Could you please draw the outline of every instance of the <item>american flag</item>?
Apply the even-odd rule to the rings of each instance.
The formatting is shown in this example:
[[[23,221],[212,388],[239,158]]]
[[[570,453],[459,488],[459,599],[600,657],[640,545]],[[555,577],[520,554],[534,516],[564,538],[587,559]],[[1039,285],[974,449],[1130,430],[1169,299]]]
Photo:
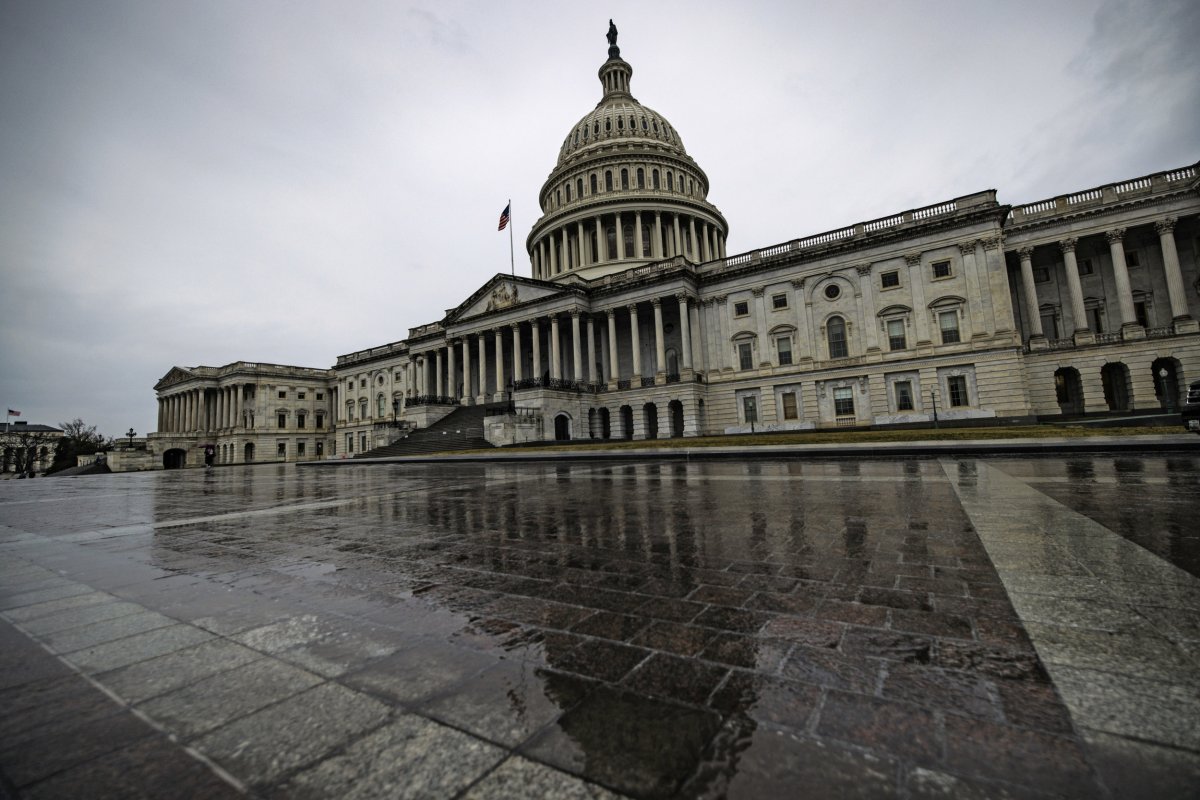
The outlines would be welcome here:
[[[18,416],[22,415],[20,411],[9,408],[7,411],[7,415],[12,416]]]
[[[498,231],[502,231],[508,226],[510,218],[510,209],[511,203],[509,203],[500,214],[498,227]]]

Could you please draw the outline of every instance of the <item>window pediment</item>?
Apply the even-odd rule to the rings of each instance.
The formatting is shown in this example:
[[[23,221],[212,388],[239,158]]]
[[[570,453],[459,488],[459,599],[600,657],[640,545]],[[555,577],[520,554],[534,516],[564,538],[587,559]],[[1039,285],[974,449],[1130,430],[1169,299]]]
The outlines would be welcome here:
[[[881,318],[901,316],[911,314],[912,310],[910,307],[899,304],[894,304],[880,310],[876,315]]]

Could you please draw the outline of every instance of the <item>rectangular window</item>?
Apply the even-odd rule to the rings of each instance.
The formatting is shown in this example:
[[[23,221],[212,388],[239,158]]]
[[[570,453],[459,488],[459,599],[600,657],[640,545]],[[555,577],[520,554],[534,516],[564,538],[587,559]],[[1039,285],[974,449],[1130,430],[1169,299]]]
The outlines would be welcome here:
[[[855,412],[854,408],[853,391],[851,387],[840,387],[833,390],[835,415],[840,417],[853,416]]]
[[[277,427],[283,429],[281,428],[286,428],[286,414],[277,414]]]
[[[753,351],[751,343],[744,342],[738,344],[739,367],[743,370],[748,370],[753,368]]]
[[[365,378],[361,379],[360,380],[360,388],[366,388],[367,384],[367,382]]]
[[[360,452],[366,452],[368,448],[367,441],[367,434],[364,433],[360,435]]]
[[[277,457],[282,458],[286,458],[287,450],[287,446],[285,442],[277,442]]]
[[[324,396],[322,392],[317,392],[316,395],[316,400],[320,401],[324,399]]]
[[[888,320],[886,324],[889,342],[889,349],[893,351],[906,349],[905,323],[903,319],[897,320]]]
[[[785,293],[777,294],[772,296],[772,305],[773,309],[786,309],[788,306],[788,299]]]
[[[949,392],[950,406],[955,407],[967,406],[969,404],[967,384],[966,378],[962,376],[950,376],[947,380],[947,384]]]
[[[793,420],[798,419],[798,406],[795,392],[789,392],[781,395],[783,410],[783,415],[785,420]]]
[[[346,437],[346,453],[354,453],[354,441],[353,434],[347,432]]]
[[[1048,268],[1034,268],[1033,271],[1034,279],[1036,283],[1046,283],[1050,281],[1050,274]]]
[[[743,316],[748,315],[748,301],[737,301],[734,305],[734,316]]]
[[[301,429],[305,428],[306,418],[306,414],[298,414],[297,419],[297,428]]]
[[[1102,309],[1098,306],[1087,311],[1091,326],[1092,333],[1103,333],[1105,329],[1104,324]]]
[[[912,386],[911,381],[896,381],[894,385],[895,402],[897,411],[910,411],[914,409]]]
[[[945,278],[951,276],[951,261],[941,261],[939,262],[935,262],[931,265],[933,278]]]
[[[891,288],[898,287],[900,284],[899,272],[894,270],[881,273],[881,284],[882,288]]]
[[[1135,315],[1138,324],[1143,327],[1149,327],[1148,316],[1146,304],[1144,301],[1137,301],[1134,303],[1135,309]]]
[[[939,313],[938,318],[941,335],[943,344],[957,343],[961,340],[959,328],[957,311],[944,311]]]
[[[286,399],[286,391],[279,391],[278,394],[278,398],[281,399]]]
[[[316,414],[316,429],[324,429],[324,415],[320,414]]]
[[[1082,259],[1077,262],[1078,271],[1080,275],[1089,275],[1093,274],[1093,265],[1091,259]]]
[[[779,337],[776,341],[780,365],[792,365],[791,336],[784,337]]]
[[[1128,268],[1136,268],[1141,266],[1139,254],[1137,250],[1127,250],[1125,253],[1126,264]]]
[[[324,455],[323,441],[317,441],[315,444],[315,456],[320,457]]]
[[[302,400],[306,398],[306,392],[304,391],[299,391],[297,395],[298,399]]]
[[[306,443],[302,441],[297,443],[296,447],[297,449],[297,456],[301,457],[305,456],[306,452]]]
[[[1052,340],[1057,340],[1059,337],[1057,315],[1052,311],[1042,314],[1040,318],[1042,323],[1043,335]]]
[[[758,422],[757,409],[757,398],[753,396],[746,396],[742,398],[743,402],[743,411],[745,423],[749,424]]]

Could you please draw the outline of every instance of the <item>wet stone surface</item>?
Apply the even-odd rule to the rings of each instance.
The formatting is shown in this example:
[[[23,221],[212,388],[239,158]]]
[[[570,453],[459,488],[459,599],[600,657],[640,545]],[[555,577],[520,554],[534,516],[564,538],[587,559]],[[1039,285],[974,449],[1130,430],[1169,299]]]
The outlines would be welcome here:
[[[1036,797],[1189,796],[1199,775],[1200,549],[1193,511],[1200,506],[1200,459],[1093,459],[758,461],[747,464],[395,465],[327,469],[278,466],[0,483],[0,797],[154,796],[170,786],[177,796],[348,797]]]

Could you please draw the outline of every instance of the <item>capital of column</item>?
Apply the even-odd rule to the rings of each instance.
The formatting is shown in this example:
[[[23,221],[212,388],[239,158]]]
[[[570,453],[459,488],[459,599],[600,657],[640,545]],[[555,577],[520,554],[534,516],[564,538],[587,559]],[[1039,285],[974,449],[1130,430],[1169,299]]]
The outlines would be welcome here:
[[[869,264],[864,265],[857,265],[855,268],[858,275],[864,277],[869,276],[872,272],[873,266]]]
[[[1016,251],[1018,255],[1022,260],[1026,260],[1031,259],[1034,249],[1032,246],[1028,246],[1020,248]]]
[[[626,309],[632,314],[637,314],[638,303],[631,303],[626,306]]]
[[[1076,237],[1069,237],[1059,241],[1060,248],[1063,253],[1074,252],[1078,241]]]
[[[661,307],[661,298],[651,298],[650,302],[653,308],[657,309]]]
[[[765,292],[765,287],[756,287],[752,289],[752,293],[754,297],[758,298],[763,296]]]
[[[1106,238],[1110,245],[1122,241],[1127,230],[1123,228],[1116,228],[1105,233]]]
[[[800,278],[798,279],[794,279],[790,281],[791,285],[798,290],[802,290],[805,285],[805,278]]]
[[[911,267],[919,265],[921,261],[921,253],[908,253],[903,256],[907,266]]]
[[[688,294],[683,292],[679,292],[674,295],[677,302],[682,303],[689,301],[691,299]]]
[[[1154,223],[1155,230],[1160,236],[1172,233],[1177,221],[1176,217],[1166,217]]]
[[[518,331],[520,323],[518,322],[512,322],[514,323],[509,323],[509,328],[514,331]]]
[[[958,247],[962,256],[974,255],[975,249],[975,240],[958,243]]]
[[[1003,242],[1003,236],[995,236],[982,238],[978,241],[984,248],[986,250],[993,250],[1001,246]]]
[[[604,310],[604,312],[610,321],[614,319],[616,311],[616,308],[609,308]]]
[[[716,297],[715,296],[714,300],[717,304],[722,306],[727,304],[727,295],[720,295]]]

